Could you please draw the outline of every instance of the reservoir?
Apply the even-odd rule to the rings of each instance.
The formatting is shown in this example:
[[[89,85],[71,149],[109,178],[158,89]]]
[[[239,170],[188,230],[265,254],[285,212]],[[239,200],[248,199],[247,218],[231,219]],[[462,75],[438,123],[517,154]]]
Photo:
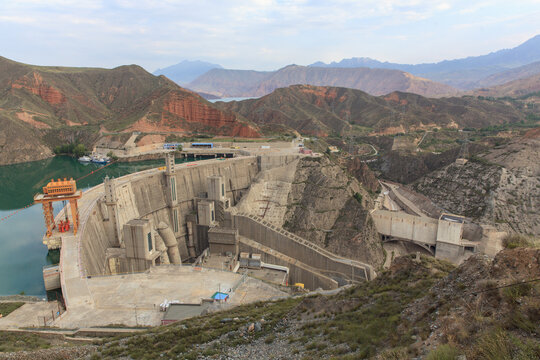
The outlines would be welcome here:
[[[76,183],[78,188],[85,189],[100,184],[105,176],[117,177],[155,167],[164,166],[164,160],[152,160],[130,163],[115,163],[100,170],[103,165],[91,164],[81,164],[76,159],[66,156],[58,156],[47,160],[4,166],[0,166],[0,219],[12,214],[7,220],[0,220],[0,295],[11,295],[23,293],[27,295],[45,296],[42,273],[43,266],[58,262],[59,256],[58,252],[48,253],[47,247],[42,243],[45,228],[41,204],[31,205],[35,194],[42,191],[42,187],[46,185],[50,180],[64,177],[78,179],[85,177]],[[55,215],[61,209],[62,203],[55,203]],[[189,160],[176,159],[177,164]]]

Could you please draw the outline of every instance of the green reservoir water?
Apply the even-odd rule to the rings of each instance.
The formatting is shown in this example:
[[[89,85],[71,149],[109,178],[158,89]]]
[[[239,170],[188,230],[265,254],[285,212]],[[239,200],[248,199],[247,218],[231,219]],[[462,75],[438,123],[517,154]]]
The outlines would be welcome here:
[[[0,166],[0,219],[20,209],[18,213],[6,220],[0,221],[0,295],[11,295],[23,292],[27,295],[45,296],[46,292],[43,284],[42,273],[43,266],[58,262],[58,256],[57,252],[48,253],[47,247],[41,243],[45,228],[41,204],[25,207],[33,202],[33,196],[37,193],[52,179],[68,177],[79,178],[99,169],[103,165],[89,164],[82,164],[70,157],[59,156],[50,159],[28,163],[5,166]],[[143,170],[164,165],[164,160],[151,160],[133,163],[116,163],[86,177],[77,184],[78,188],[88,188],[102,183],[105,176],[116,177]],[[54,210],[56,215],[62,207],[62,203],[56,203]],[[184,162],[184,159],[177,159],[177,163]]]

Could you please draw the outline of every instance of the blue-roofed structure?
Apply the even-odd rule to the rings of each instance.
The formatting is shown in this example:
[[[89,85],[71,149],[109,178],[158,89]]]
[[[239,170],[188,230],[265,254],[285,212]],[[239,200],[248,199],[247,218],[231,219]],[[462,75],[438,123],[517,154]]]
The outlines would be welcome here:
[[[226,301],[229,297],[229,295],[225,293],[219,292],[215,292],[212,296],[211,298],[215,300],[224,300]]]

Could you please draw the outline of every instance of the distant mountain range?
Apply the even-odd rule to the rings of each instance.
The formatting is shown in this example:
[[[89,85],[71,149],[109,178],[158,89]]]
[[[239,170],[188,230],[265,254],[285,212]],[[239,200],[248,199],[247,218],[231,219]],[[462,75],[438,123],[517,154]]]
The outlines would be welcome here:
[[[186,86],[197,92],[201,92],[223,97],[258,97],[266,95],[274,91],[275,89],[297,84],[306,84],[319,86],[339,86],[362,90],[374,95],[381,95],[396,91],[410,92],[428,96],[439,96],[455,94],[458,92],[455,88],[417,77],[399,70],[387,69],[352,68],[322,68],[291,65],[278,70],[270,72],[263,72],[244,70],[212,69]]]
[[[453,60],[447,60],[436,63],[406,64],[383,62],[366,57],[357,57],[330,63],[317,62],[307,66],[290,65],[275,71],[236,70],[224,69],[219,65],[200,61],[186,61],[157,71],[153,74],[162,74],[179,84],[197,92],[206,98],[219,97],[260,97],[268,94],[277,88],[298,84],[306,84],[320,86],[340,86],[362,90],[374,95],[381,95],[396,91],[410,92],[429,97],[436,97],[456,95],[459,91],[463,91],[494,86],[540,73],[540,34],[516,47],[502,50],[485,55]]]
[[[42,159],[51,155],[50,148],[63,142],[83,141],[90,146],[102,131],[123,132],[140,131],[144,132],[163,131],[182,133],[202,132],[241,137],[259,137],[259,130],[243,118],[233,113],[223,111],[191,91],[182,88],[163,76],[156,77],[137,65],[121,66],[113,69],[50,67],[27,65],[0,57],[0,144],[0,165],[10,163]]]
[[[517,79],[503,84],[485,88],[480,88],[473,91],[472,94],[476,96],[503,97],[519,98],[536,96],[535,97],[540,99],[540,72],[538,74],[524,78]]]
[[[533,63],[505,71],[493,74],[477,82],[475,88],[490,87],[504,84],[512,81],[529,78],[535,75],[540,74],[540,61],[538,61]]]
[[[220,69],[223,67],[220,65],[211,63],[197,60],[193,61],[185,60],[179,63],[162,69],[158,69],[152,73],[155,75],[164,75],[181,86],[187,84],[195,79],[201,75],[212,69]]]
[[[364,67],[373,68],[396,69],[411,73],[411,74],[447,84],[462,89],[471,89],[481,86],[483,79],[491,75],[515,68],[535,62],[540,61],[540,35],[537,35],[520,45],[514,48],[501,50],[485,55],[453,60],[447,60],[436,63],[415,64],[417,65],[384,62],[364,57],[346,59],[328,64],[319,62],[309,65],[314,67],[347,68],[351,68]],[[506,80],[508,81],[515,80],[515,78]]]
[[[523,113],[502,101],[485,101],[470,97],[457,97],[438,99],[431,99],[410,93],[394,92],[384,96],[373,96],[359,90],[337,87],[323,87],[307,85],[296,85],[285,88],[280,88],[262,98],[228,102],[216,102],[217,106],[224,110],[238,113],[255,123],[266,133],[277,133],[293,129],[303,134],[322,136],[333,134],[344,135],[353,135],[357,127],[370,128],[373,133],[392,134],[419,129],[428,129],[436,127],[456,128],[473,127],[478,128],[491,125],[518,122],[525,118]]]
[[[102,133],[113,132],[174,133],[181,134],[204,133],[224,136],[253,137],[295,129],[303,134],[329,135],[353,133],[360,128],[375,133],[385,134],[437,127],[480,127],[524,120],[524,115],[513,102],[494,100],[486,101],[469,96],[432,99],[428,97],[465,94],[450,86],[415,76],[401,70],[373,68],[321,67],[291,65],[276,71],[267,72],[220,69],[211,69],[190,83],[189,87],[208,96],[233,97],[263,97],[239,102],[212,104],[193,92],[182,88],[165,76],[154,76],[137,65],[121,66],[113,69],[52,67],[28,65],[0,57],[0,161],[0,165],[41,159],[51,156],[53,147],[62,143],[80,141],[91,147]],[[466,94],[496,97],[510,96],[521,97],[540,91],[540,60],[490,75],[476,82],[486,86]],[[510,58],[511,49],[489,55],[497,59]]]

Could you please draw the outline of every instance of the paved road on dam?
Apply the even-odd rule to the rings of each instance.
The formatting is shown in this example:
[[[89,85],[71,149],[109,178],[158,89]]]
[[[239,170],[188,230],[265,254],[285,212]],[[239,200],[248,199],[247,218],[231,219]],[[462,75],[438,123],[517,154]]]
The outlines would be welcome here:
[[[383,185],[389,188],[389,189],[398,199],[400,201],[407,207],[417,215],[421,217],[427,218],[428,216],[416,205],[407,198],[400,193],[399,190],[400,186],[398,185],[393,184],[385,182],[382,182]]]

